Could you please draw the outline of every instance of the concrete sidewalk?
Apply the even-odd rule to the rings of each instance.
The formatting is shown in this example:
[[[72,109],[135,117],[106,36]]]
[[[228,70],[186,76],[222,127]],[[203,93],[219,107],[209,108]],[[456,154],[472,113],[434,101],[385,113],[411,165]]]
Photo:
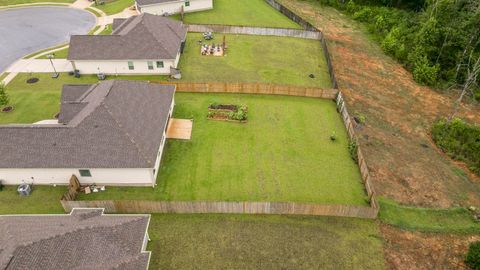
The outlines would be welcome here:
[[[122,12],[115,14],[103,17],[99,17],[98,20],[98,25],[103,25],[112,24],[114,19],[119,18],[125,19],[134,16],[141,14],[138,11],[130,9],[131,8],[127,8],[122,11]]]
[[[78,0],[76,1],[70,5],[70,7],[80,9],[85,9],[89,7],[94,3],[87,0]]]
[[[20,59],[9,67],[5,72],[14,73],[28,72],[43,73],[53,73],[54,71],[50,62],[50,60],[46,59]],[[52,59],[55,68],[57,72],[68,72],[73,70],[71,63],[65,59]]]

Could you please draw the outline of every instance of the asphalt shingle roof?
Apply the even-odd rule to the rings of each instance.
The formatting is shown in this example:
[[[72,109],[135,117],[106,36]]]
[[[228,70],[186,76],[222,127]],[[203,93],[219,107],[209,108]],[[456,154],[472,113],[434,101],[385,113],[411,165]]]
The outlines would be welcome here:
[[[147,269],[150,253],[142,250],[144,238],[148,227],[150,215],[103,215],[103,209],[74,209],[70,215],[26,215],[0,216],[0,241],[1,245],[0,254],[0,269],[30,270],[41,269]]]
[[[181,22],[160,16],[149,14],[142,14],[123,21],[116,21],[112,35],[71,35],[68,60],[124,60],[175,59],[180,50],[181,44],[186,38],[187,29]]]
[[[169,110],[172,103],[176,86],[170,85],[151,84],[146,82],[112,80],[93,85],[66,85],[63,90],[61,110],[59,118],[60,125],[8,125],[0,126],[0,153],[9,153],[0,156],[0,168],[153,168],[168,119]]]

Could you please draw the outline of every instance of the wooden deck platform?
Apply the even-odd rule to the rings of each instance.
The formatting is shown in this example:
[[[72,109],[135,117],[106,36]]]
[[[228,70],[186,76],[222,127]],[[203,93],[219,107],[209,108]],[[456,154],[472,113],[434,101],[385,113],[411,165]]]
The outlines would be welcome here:
[[[179,119],[171,118],[168,125],[167,130],[166,137],[169,139],[175,139],[190,140],[191,138],[193,124],[193,120],[187,119]]]

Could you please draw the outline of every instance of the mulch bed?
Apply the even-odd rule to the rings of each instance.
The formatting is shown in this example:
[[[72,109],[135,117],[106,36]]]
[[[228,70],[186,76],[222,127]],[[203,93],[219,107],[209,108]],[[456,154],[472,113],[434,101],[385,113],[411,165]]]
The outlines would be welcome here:
[[[26,82],[29,84],[32,84],[37,82],[40,80],[37,78],[29,78],[29,80],[28,78]]]

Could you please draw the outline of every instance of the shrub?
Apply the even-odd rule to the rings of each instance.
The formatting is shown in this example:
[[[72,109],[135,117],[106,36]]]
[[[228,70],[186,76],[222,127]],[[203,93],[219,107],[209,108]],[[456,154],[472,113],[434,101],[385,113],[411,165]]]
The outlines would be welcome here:
[[[358,146],[356,142],[354,141],[350,141],[349,146],[348,144],[348,149],[351,156],[354,161],[358,162]]]
[[[436,83],[439,70],[439,64],[431,66],[426,56],[422,56],[418,58],[417,58],[414,64],[413,73],[413,79],[419,83],[429,85],[433,85]]]
[[[1,83],[0,86],[0,106],[4,106],[8,105],[9,101],[9,97],[6,91],[5,87],[3,83]]]
[[[384,39],[381,44],[382,49],[387,53],[392,54],[394,54],[396,51],[400,46],[400,40],[401,36],[400,31],[398,27],[393,27]]]
[[[454,119],[449,122],[447,120],[443,119],[434,124],[432,131],[432,137],[435,143],[448,155],[453,158],[465,162],[473,172],[480,174],[480,127],[468,124],[460,119]]]
[[[336,141],[337,138],[336,133],[334,130],[330,136],[331,141]]]
[[[365,7],[357,11],[353,14],[353,19],[363,22],[368,22],[368,21],[371,17],[373,14],[373,12],[371,8],[369,7]]]
[[[480,270],[480,241],[477,241],[470,244],[469,247],[465,261],[466,264],[470,267],[475,270]]]

